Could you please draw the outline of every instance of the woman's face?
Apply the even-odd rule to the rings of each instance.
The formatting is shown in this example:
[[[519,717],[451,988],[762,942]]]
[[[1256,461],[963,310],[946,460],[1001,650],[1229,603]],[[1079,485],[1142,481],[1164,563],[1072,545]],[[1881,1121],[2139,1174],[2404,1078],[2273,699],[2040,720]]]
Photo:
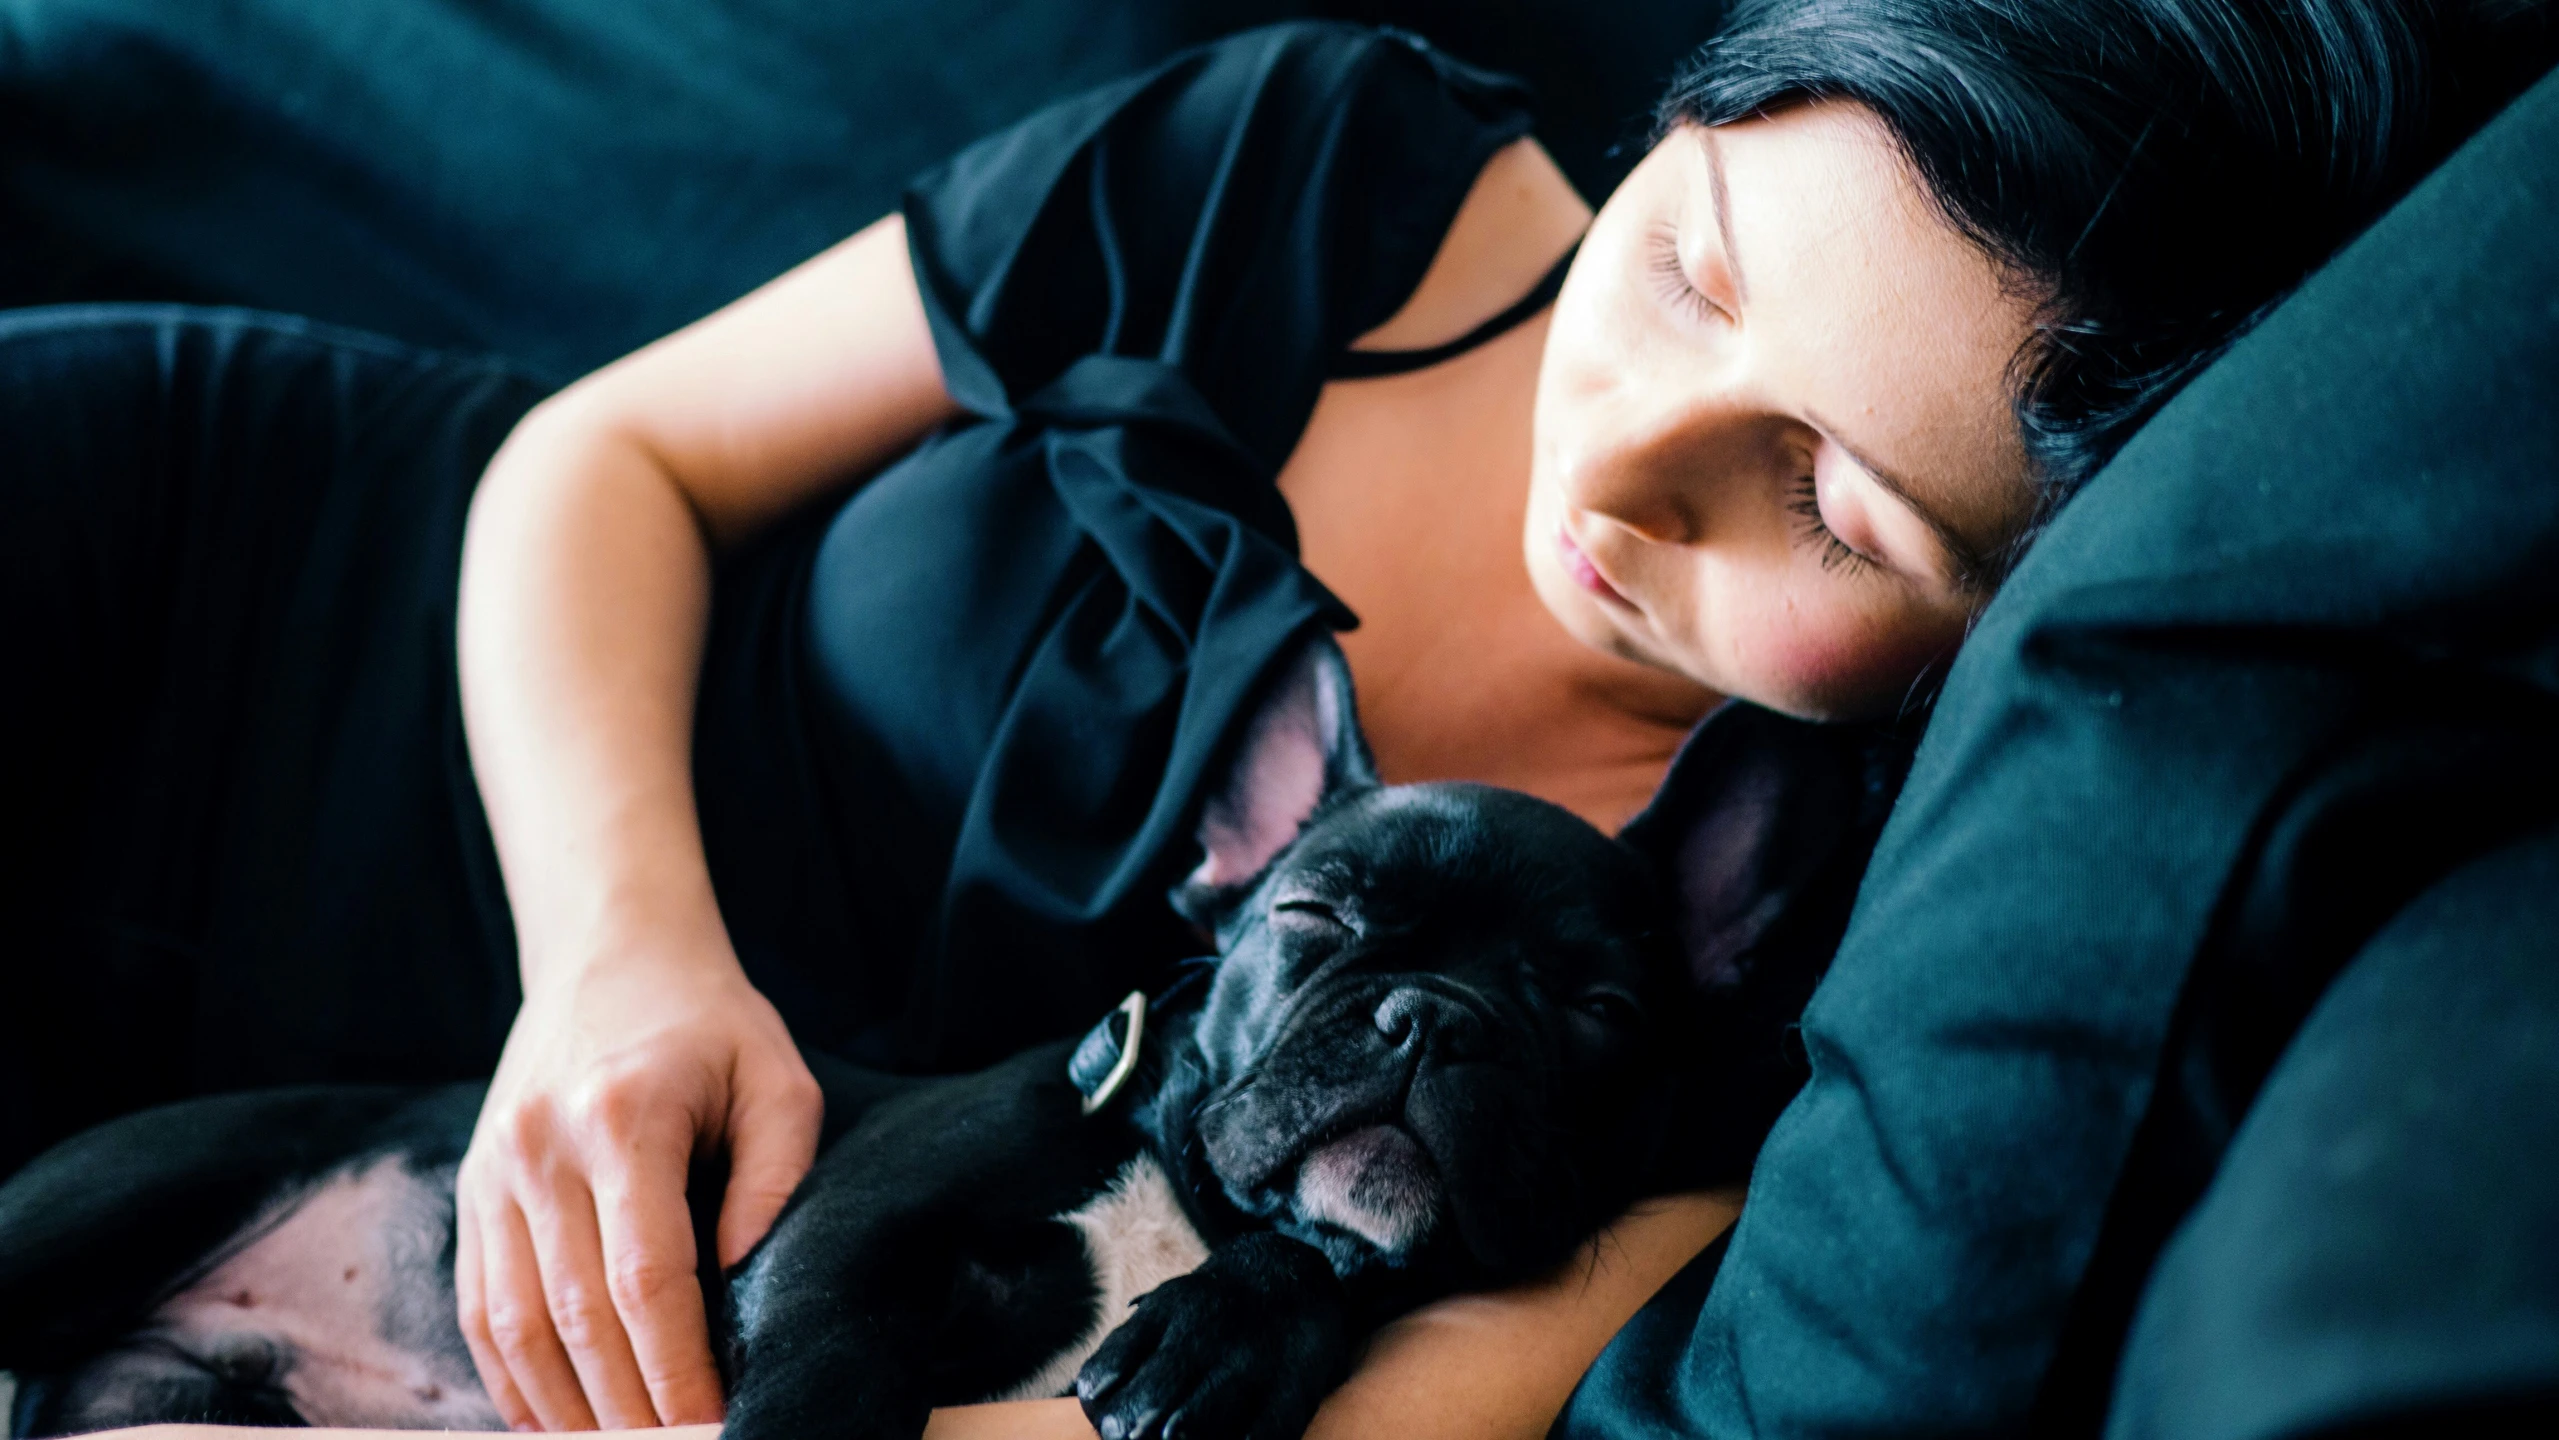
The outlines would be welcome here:
[[[1932,662],[1952,651],[1983,598],[1976,577],[2029,511],[2028,464],[2011,411],[2008,368],[2030,332],[2033,304],[1935,209],[1880,122],[1856,105],[1822,102],[1723,127],[1680,126],[1658,145],[1601,210],[1558,301],[1540,374],[1526,552],[1542,600],[1582,642],[1798,716],[1839,719],[1890,710]]]

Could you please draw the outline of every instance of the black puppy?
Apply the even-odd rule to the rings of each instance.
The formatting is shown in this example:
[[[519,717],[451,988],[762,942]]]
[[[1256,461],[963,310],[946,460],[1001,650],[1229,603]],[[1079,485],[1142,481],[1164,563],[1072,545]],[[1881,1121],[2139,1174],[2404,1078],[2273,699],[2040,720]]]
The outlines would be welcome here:
[[[1486,786],[1380,786],[1360,741],[1340,653],[1321,640],[1277,683],[1200,825],[1205,859],[1174,900],[1218,940],[1214,969],[1148,1004],[1137,995],[1078,1045],[1046,1046],[971,1077],[903,1079],[823,1063],[830,1143],[764,1244],[710,1291],[727,1354],[731,1436],[916,1435],[933,1405],[1074,1392],[1105,1439],[1297,1435],[1382,1321],[1431,1297],[1535,1275],[1639,1196],[1660,1136],[1678,981],[1647,869],[1633,854],[1555,806]],[[25,1378],[16,1432],[32,1436],[168,1419],[467,1428],[496,1424],[458,1337],[451,1293],[451,1184],[480,1090],[328,1090],[219,1097],[136,1116],[75,1138],[0,1188],[0,1364]]]

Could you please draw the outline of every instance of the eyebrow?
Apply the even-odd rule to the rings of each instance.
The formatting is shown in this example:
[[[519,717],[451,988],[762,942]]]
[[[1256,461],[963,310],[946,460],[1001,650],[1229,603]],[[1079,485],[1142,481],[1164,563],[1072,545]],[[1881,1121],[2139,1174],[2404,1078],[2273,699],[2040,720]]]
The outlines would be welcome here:
[[[1818,416],[1807,413],[1805,417],[1883,487],[1925,523],[1953,561],[1954,573],[1949,577],[1958,589],[1973,593],[1984,589],[1993,570],[1988,558],[1917,494],[1917,488],[1908,479],[1881,464],[1846,441],[1835,429]]]
[[[1744,305],[1748,304],[1748,291],[1731,224],[1728,188],[1719,149],[1710,126],[1699,126],[1698,131],[1708,173],[1711,201],[1728,274],[1733,284],[1736,300]]]

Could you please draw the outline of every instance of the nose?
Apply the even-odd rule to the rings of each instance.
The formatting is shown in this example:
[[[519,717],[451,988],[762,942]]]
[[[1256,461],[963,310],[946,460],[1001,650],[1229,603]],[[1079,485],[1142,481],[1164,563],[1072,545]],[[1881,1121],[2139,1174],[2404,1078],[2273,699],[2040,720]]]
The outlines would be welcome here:
[[[1441,1060],[1474,1059],[1484,1048],[1483,1026],[1470,1007],[1456,1000],[1420,987],[1404,986],[1391,991],[1379,1004],[1372,1019],[1376,1029],[1391,1047],[1425,1053],[1436,1052]]]
[[[1621,380],[1605,395],[1588,396],[1578,432],[1556,455],[1561,494],[1574,509],[1614,523],[1646,540],[1671,545],[1697,544],[1711,532],[1719,495],[1752,460],[1758,418],[1728,389],[1702,391],[1692,386],[1673,392],[1645,380]]]

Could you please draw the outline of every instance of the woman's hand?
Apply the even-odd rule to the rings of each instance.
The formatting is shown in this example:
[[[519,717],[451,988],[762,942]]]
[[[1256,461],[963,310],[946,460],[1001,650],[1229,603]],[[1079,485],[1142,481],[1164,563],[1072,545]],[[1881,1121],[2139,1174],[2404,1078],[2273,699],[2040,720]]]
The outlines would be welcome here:
[[[517,1429],[625,1428],[717,1421],[722,1412],[686,1195],[688,1165],[697,1148],[726,1149],[731,1164],[716,1235],[721,1267],[736,1263],[763,1235],[813,1160],[823,1111],[819,1091],[778,1015],[724,951],[709,957],[641,950],[547,973],[517,1018],[457,1182],[456,1290],[462,1331],[498,1412]]]

